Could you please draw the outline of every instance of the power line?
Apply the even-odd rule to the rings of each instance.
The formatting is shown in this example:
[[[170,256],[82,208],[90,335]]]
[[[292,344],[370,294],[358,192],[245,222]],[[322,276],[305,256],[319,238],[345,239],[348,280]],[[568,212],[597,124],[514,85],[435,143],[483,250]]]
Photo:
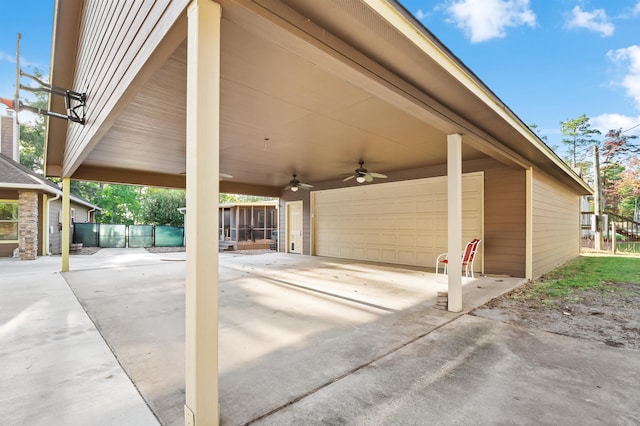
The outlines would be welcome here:
[[[639,123],[634,126],[628,129],[621,132],[622,133],[624,133],[634,129],[640,126],[640,123]]]

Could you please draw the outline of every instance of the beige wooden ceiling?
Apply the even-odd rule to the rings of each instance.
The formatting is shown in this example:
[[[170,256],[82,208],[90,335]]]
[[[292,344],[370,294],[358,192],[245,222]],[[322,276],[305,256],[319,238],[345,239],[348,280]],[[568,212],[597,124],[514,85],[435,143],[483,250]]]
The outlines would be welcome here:
[[[446,132],[431,125],[433,116],[416,117],[381,95],[380,84],[363,75],[342,75],[346,67],[317,47],[300,40],[291,41],[290,35],[264,18],[238,7],[224,8],[222,25],[220,171],[233,177],[232,182],[284,187],[295,172],[303,182],[337,181],[354,170],[362,158],[369,169],[382,173],[446,163]],[[134,98],[84,161],[85,165],[178,174],[185,173],[186,73],[186,41],[177,49]],[[465,143],[463,154],[465,160],[482,158],[487,156]]]

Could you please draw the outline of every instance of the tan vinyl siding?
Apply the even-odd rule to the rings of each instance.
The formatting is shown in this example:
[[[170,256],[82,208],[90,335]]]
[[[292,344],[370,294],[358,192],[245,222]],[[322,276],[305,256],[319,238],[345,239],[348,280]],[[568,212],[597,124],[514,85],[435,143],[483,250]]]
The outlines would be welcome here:
[[[505,168],[489,169],[485,170],[485,239],[484,243],[485,263],[485,272],[489,274],[506,274],[523,278],[525,274],[526,200],[526,183],[525,170]]]
[[[579,196],[562,185],[547,175],[539,171],[533,171],[532,191],[533,263],[533,278],[538,277],[547,272],[579,255],[580,245],[579,237],[580,233]]]
[[[79,37],[73,90],[87,92],[87,126],[71,125],[69,129],[67,158],[74,162],[80,155],[81,151],[113,112],[132,82],[139,74],[143,66],[151,56],[171,27],[182,13],[188,2],[184,0],[164,1],[158,0],[111,2],[96,0],[87,0],[81,15],[82,26]]]
[[[61,254],[61,234],[59,222],[59,218],[61,217],[62,204],[60,200],[53,200],[49,205],[48,215],[49,219],[49,237],[49,246],[48,248],[51,254]],[[50,232],[52,226],[53,228],[53,233]]]

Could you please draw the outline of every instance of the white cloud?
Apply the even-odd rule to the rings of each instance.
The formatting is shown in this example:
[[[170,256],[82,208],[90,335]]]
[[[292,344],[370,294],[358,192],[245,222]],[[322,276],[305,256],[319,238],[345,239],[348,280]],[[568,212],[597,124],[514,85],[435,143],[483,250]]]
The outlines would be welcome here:
[[[640,13],[640,2],[638,2],[635,6],[632,12],[633,15],[639,15]]]
[[[15,64],[16,62],[16,56],[0,51],[0,62],[7,62]],[[37,67],[41,66],[38,63],[32,62],[21,56],[20,59],[21,68],[23,67],[21,66],[28,67]]]
[[[640,109],[640,46],[636,45],[632,45],[628,47],[615,50],[616,51],[610,50],[607,54],[610,59],[617,63],[629,64],[626,74],[618,84],[626,89],[626,94],[634,100],[637,108]]]
[[[506,28],[527,25],[534,27],[536,23],[536,15],[529,7],[529,0],[457,0],[447,6],[446,10],[451,16],[451,20],[470,37],[471,42],[476,43],[492,39],[506,37]]]
[[[15,56],[10,55],[5,53],[5,52],[0,51],[0,61],[5,62],[15,63]]]
[[[415,15],[418,20],[423,20],[426,16],[427,18],[427,14],[420,9],[415,13]]]
[[[640,135],[640,127],[632,128],[640,123],[640,115],[635,117],[622,115],[622,114],[613,113],[611,114],[603,114],[589,119],[592,127],[601,131],[604,136],[609,130],[616,129],[622,129],[623,131],[634,128],[625,134],[634,135]]]
[[[601,33],[602,37],[607,37],[613,35],[615,28],[613,24],[609,20],[604,9],[596,9],[591,12],[583,11],[580,6],[575,6],[571,13],[571,19],[568,20],[566,24],[567,28],[584,28]]]

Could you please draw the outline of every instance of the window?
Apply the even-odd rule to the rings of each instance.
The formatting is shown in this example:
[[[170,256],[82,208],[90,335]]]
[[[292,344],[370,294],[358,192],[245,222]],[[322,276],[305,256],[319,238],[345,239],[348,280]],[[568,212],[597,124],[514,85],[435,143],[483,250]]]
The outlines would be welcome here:
[[[0,200],[0,242],[16,242],[18,239],[18,201]]]

